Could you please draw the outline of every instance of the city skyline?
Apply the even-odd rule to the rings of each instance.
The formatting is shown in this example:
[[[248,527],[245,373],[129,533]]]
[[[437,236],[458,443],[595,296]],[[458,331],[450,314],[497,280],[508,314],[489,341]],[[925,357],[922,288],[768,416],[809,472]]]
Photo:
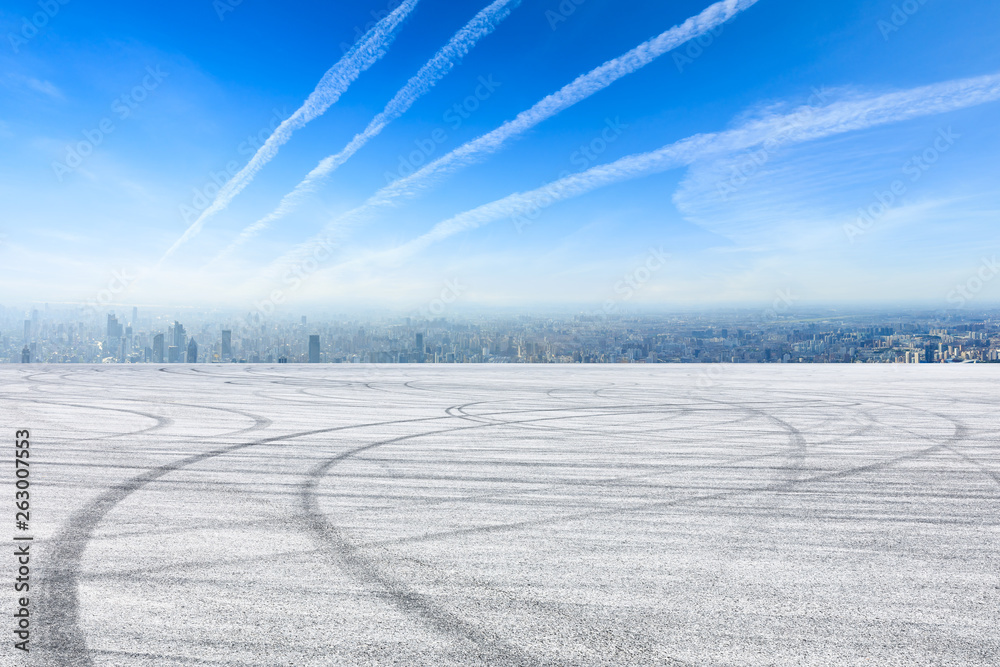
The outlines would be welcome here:
[[[416,308],[461,284],[461,303],[486,306],[600,303],[623,298],[641,308],[769,302],[777,291],[791,289],[806,303],[917,303],[951,309],[997,302],[994,220],[1000,208],[991,161],[1000,146],[992,123],[1000,93],[1000,52],[993,38],[1000,20],[986,0],[951,7],[939,3],[866,1],[817,6],[771,0],[684,1],[667,7],[625,7],[599,2],[389,0],[335,8],[262,7],[222,0],[178,3],[166,17],[151,9],[109,3],[86,12],[72,3],[13,3],[0,14],[4,99],[0,104],[0,189],[7,207],[1,228],[5,302],[193,305],[274,311],[329,305]]]
[[[109,312],[102,323],[86,311],[34,310],[22,322],[16,309],[0,308],[0,363],[196,364],[203,363],[464,364],[498,363],[561,364],[673,363],[690,364],[800,363],[1000,363],[1000,310],[967,313],[919,311],[846,311],[800,308],[788,299],[778,299],[765,309],[657,314],[596,310],[560,315],[482,313],[478,314],[353,316],[345,314],[318,317],[262,317],[260,313],[231,314],[207,313],[169,314],[133,307],[130,313]]]

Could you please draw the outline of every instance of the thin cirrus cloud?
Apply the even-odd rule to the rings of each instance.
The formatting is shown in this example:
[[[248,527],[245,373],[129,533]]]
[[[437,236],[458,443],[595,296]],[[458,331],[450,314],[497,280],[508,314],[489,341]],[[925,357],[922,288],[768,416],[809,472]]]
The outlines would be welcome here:
[[[313,191],[319,182],[343,164],[370,140],[376,136],[390,123],[404,114],[412,105],[455,67],[456,61],[464,57],[480,39],[488,35],[520,4],[521,0],[496,0],[479,12],[461,29],[399,90],[382,111],[371,120],[365,130],[355,136],[339,153],[324,158],[291,192],[284,196],[276,209],[263,218],[245,228],[236,240],[219,255],[220,259],[292,211],[309,192]]]
[[[584,74],[519,114],[512,120],[429,163],[414,173],[381,189],[361,205],[332,221],[321,234],[301,245],[276,261],[278,265],[292,263],[309,256],[318,245],[330,245],[330,234],[339,231],[351,221],[357,221],[381,207],[388,206],[403,198],[411,197],[432,184],[439,178],[481,160],[500,149],[504,144],[564,110],[606,88],[616,81],[636,71],[679,46],[716,28],[752,6],[760,0],[723,0],[712,5],[697,15]],[[257,233],[249,228],[243,233]]]
[[[691,164],[699,160],[764,146],[776,148],[930,115],[935,115],[1000,100],[1000,73],[951,81],[875,96],[854,97],[820,107],[804,106],[789,114],[770,114],[726,131],[695,135],[650,152],[625,157],[558,180],[529,192],[517,193],[459,214],[436,225],[426,233],[402,245],[342,264],[334,268],[344,268],[373,261],[399,262],[451,236],[502,219],[530,215],[555,203],[579,196],[605,186]]]
[[[200,232],[209,218],[226,208],[239,193],[250,184],[256,174],[272,159],[276,156],[281,146],[289,141],[293,133],[329,109],[358,77],[386,54],[404,20],[420,0],[404,0],[397,8],[381,20],[358,41],[338,62],[327,71],[303,104],[287,119],[280,124],[257,151],[245,167],[236,174],[219,192],[210,206],[206,208],[160,259],[160,264]]]

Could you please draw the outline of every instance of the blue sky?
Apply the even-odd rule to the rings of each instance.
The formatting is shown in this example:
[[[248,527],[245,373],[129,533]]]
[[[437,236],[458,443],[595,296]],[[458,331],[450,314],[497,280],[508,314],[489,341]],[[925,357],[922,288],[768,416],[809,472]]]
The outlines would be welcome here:
[[[88,302],[112,288],[115,303],[290,308],[314,304],[420,306],[457,281],[462,302],[479,305],[592,304],[615,300],[661,307],[770,303],[778,293],[800,302],[959,305],[947,297],[992,258],[1000,231],[998,96],[1000,12],[992,0],[810,3],[768,0],[718,7],[734,16],[708,31],[689,24],[672,35],[694,37],[482,153],[457,163],[385,205],[386,176],[459,151],[596,67],[716,6],[711,2],[615,3],[600,0],[496,2],[475,40],[458,38],[453,68],[432,72],[402,95],[405,108],[336,168],[287,198],[320,161],[341,151],[457,32],[488,8],[486,1],[420,0],[408,11],[398,0],[348,3],[174,2],[167,10],[128,3],[6,2],[0,13],[0,252],[4,301]],[[300,122],[227,201],[205,214],[223,185],[247,166],[260,144],[303,105],[331,67],[338,75],[337,100]],[[615,288],[656,252],[670,257],[628,292]],[[384,50],[345,84],[360,37]],[[1000,301],[1000,281],[984,280],[965,306]]]

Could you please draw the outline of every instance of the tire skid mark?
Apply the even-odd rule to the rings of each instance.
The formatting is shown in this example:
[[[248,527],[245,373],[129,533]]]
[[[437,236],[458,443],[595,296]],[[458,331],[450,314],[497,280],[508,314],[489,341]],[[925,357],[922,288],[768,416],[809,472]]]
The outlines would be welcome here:
[[[189,571],[197,573],[203,573],[207,566],[214,567],[239,565],[283,563],[295,558],[319,554],[320,550],[298,550],[271,553],[266,556],[247,558],[232,558],[212,560],[208,565],[205,561],[192,561],[152,567],[145,566],[139,569],[119,569],[84,575],[81,579],[85,581],[97,581],[125,579],[139,583],[146,583],[151,574],[163,574]]]
[[[514,422],[484,423],[401,436],[356,447],[329,458],[311,471],[302,486],[302,506],[306,524],[322,544],[328,546],[335,561],[348,574],[368,587],[377,587],[375,594],[405,613],[415,615],[429,625],[463,641],[470,642],[489,658],[500,651],[510,657],[510,649],[503,646],[495,636],[488,636],[425,595],[414,592],[402,582],[394,580],[379,569],[371,556],[364,553],[365,546],[353,544],[338,526],[331,522],[320,509],[317,498],[317,487],[332,467],[347,459],[373,449],[430,436],[482,428],[497,428],[522,423]],[[646,510],[654,507],[673,506],[692,501],[728,497],[736,493],[727,491],[691,498],[642,504],[638,507],[595,510],[544,520],[537,520],[459,530],[380,543],[379,546],[393,545],[438,539],[443,536],[468,535],[557,523],[596,516]],[[576,414],[523,420],[529,422],[575,418]],[[532,659],[519,653],[519,664],[538,664],[537,658]],[[566,408],[559,408],[555,411],[566,412]]]
[[[919,459],[946,449],[950,443],[965,436],[965,426],[955,423],[955,433],[944,443],[939,443],[899,456],[862,465],[755,487],[699,495],[671,500],[648,502],[625,507],[594,510],[541,519],[512,522],[432,533],[385,542],[380,544],[400,544],[439,540],[453,537],[506,532],[553,525],[601,516],[613,516],[645,511],[671,508],[694,503],[738,497],[746,497],[762,493],[791,491],[809,484],[843,478],[890,468],[900,463]]]
[[[999,484],[997,474],[981,463],[963,453],[957,448],[959,443],[965,438],[968,432],[965,426],[957,420],[947,416],[935,413],[927,413],[952,422],[955,427],[955,433],[944,443],[938,443],[932,446],[892,459],[877,461],[873,463],[844,470],[830,472],[820,475],[816,475],[811,477],[801,478],[802,460],[807,452],[803,451],[797,465],[785,467],[796,472],[793,473],[794,479],[786,481],[776,486],[792,489],[802,484],[836,478],[889,467],[905,460],[914,460],[938,451],[947,451],[956,456],[977,467]],[[216,449],[205,454],[195,455],[183,458],[171,465],[175,465],[174,470],[196,462],[217,456],[221,456],[241,449],[304,436],[308,433],[320,433],[355,428],[362,428],[409,422],[421,422],[426,421],[431,422],[452,417],[474,422],[485,415],[469,415],[464,409],[471,406],[487,403],[485,400],[477,403],[470,403],[463,406],[454,406],[445,410],[447,417],[434,417],[417,419],[397,420],[379,423],[355,425],[318,430],[275,437],[249,443],[243,443]],[[565,418],[575,418],[582,419],[597,416],[620,415],[626,415],[631,413],[621,411],[599,414],[598,412],[602,407],[606,410],[615,410],[634,409],[635,406],[589,406],[577,408],[561,407],[547,410],[564,412],[577,410],[589,414],[575,415],[547,418],[553,420]],[[748,402],[740,405],[744,406],[752,404],[766,406],[772,409],[786,409],[790,407],[802,407],[808,404],[830,404],[820,400],[796,403],[790,398],[788,403],[780,406],[776,401]],[[496,644],[503,638],[497,638],[491,633],[484,635],[480,629],[471,626],[472,631],[479,634],[473,635],[471,639],[486,643],[488,649],[495,648],[501,648],[503,644]],[[489,423],[478,422],[481,427],[488,428],[492,426],[501,427],[508,427],[535,428],[529,423],[537,420],[509,421],[495,420]],[[745,489],[732,492],[728,491],[721,494],[716,494],[688,499],[687,502],[697,502],[709,497],[720,497],[767,491],[768,487],[756,489]],[[150,473],[160,469],[157,468],[135,478],[131,481],[140,481],[140,485],[127,491],[126,496],[152,481],[172,472],[173,470],[169,470],[157,476],[149,477]],[[362,385],[368,388],[395,394],[388,390],[371,387],[369,383],[349,383],[345,385],[328,385],[332,387],[342,388]],[[615,508],[611,510],[600,510],[595,514],[603,514],[610,511],[619,512],[641,511],[647,507],[637,507],[633,508]],[[543,410],[502,411],[486,413],[490,415],[507,415],[518,413],[537,413]],[[35,378],[39,376],[45,376],[45,373],[36,373],[25,378],[32,382],[42,384],[55,384]],[[355,551],[363,565],[364,556],[360,552],[369,545],[350,545]],[[99,512],[103,509],[104,516],[114,505],[122,501],[123,497],[108,507],[99,506],[94,509]],[[286,381],[280,382],[276,381],[272,384],[291,386],[301,386],[301,382]],[[406,439],[461,429],[448,429],[444,431],[437,431],[430,433],[411,436],[405,436],[401,439]],[[403,384],[411,389],[437,393],[434,389],[412,386],[408,383]],[[65,662],[53,663],[70,665],[83,664],[91,664],[88,657],[85,662]],[[677,505],[684,504],[685,499],[671,501],[662,501],[670,505]],[[220,378],[224,376],[202,371],[194,371],[203,376],[214,376]],[[498,655],[490,649],[481,654],[486,658]],[[83,544],[77,555],[78,560],[77,567],[87,544]],[[92,532],[102,517],[98,517],[91,528],[91,534],[86,540],[93,539]],[[887,405],[914,410],[912,406],[881,403]],[[190,374],[158,369],[162,371],[190,377]],[[258,373],[249,367],[246,372],[253,375],[263,375],[263,373]],[[123,484],[113,487],[108,491],[124,490]],[[761,409],[761,414],[766,416],[770,419],[780,419],[773,415],[768,415]],[[253,430],[267,427],[256,425],[242,431]],[[76,604],[76,587],[75,582],[73,588],[74,604]],[[241,383],[259,385],[251,376],[251,382]],[[75,406],[80,407],[103,409],[97,406]],[[288,401],[295,403],[306,403],[313,404],[312,402],[298,401]],[[485,530],[493,530],[498,527],[486,526]],[[597,391],[605,391],[601,389],[594,392],[594,397],[603,398],[597,394]],[[426,539],[438,539],[433,536],[421,536]],[[19,400],[19,397],[12,396],[7,400]],[[877,404],[879,401],[867,401],[866,404]],[[923,439],[932,440],[933,438],[921,435]],[[91,373],[104,372],[103,370],[92,370]],[[328,400],[335,400],[335,397],[322,397]],[[74,619],[77,612],[75,605],[73,609]],[[410,602],[420,603],[422,601],[418,599]],[[837,400],[845,400],[842,396],[838,396]],[[636,438],[644,434],[636,432]],[[55,403],[59,405],[73,405],[64,403]],[[789,427],[795,429],[787,422],[783,422]],[[462,428],[476,428],[475,425]],[[238,435],[241,431],[228,435]],[[773,456],[777,454],[769,454],[761,456]],[[123,400],[141,400],[139,399],[119,399]],[[154,415],[145,415],[155,419]],[[366,446],[361,449],[367,449],[372,446]],[[663,503],[654,503],[654,507]],[[527,656],[522,656],[528,663]],[[666,404],[672,405],[676,408],[678,404]],[[298,393],[309,393],[302,390]],[[858,410],[864,414],[865,410]],[[82,372],[75,375],[84,375]],[[159,427],[154,425],[153,430]],[[71,517],[69,524],[74,520]],[[99,653],[108,653],[103,650]],[[311,385],[322,384],[318,382]],[[240,378],[239,376],[227,376]],[[587,513],[591,516],[595,513]],[[861,429],[866,428],[861,425]],[[353,452],[348,454],[353,456]],[[787,432],[792,433],[786,428]],[[438,535],[445,536],[443,533]],[[890,428],[899,428],[894,426]],[[841,435],[836,437],[845,437]],[[84,654],[86,650],[84,645]],[[125,410],[121,411],[130,412]]]
[[[996,484],[1000,485],[1000,476],[997,472],[976,459],[966,454],[956,447],[956,443],[952,443],[943,447],[948,451],[958,458],[968,463],[979,470],[992,480]],[[927,411],[927,413],[951,422],[957,426],[961,423],[954,417],[938,412]],[[913,406],[908,405],[883,402],[879,402],[879,404],[910,410],[916,410]],[[966,440],[968,437],[969,430],[964,424],[961,424],[962,432],[962,437],[959,442]],[[907,429],[902,429],[914,435],[920,436],[921,435]]]
[[[6,399],[20,402],[53,405],[86,409],[105,410],[134,414],[153,419],[157,421],[157,425],[136,431],[120,432],[108,435],[82,438],[59,438],[60,443],[72,443],[102,440],[147,434],[154,431],[169,427],[175,422],[172,418],[124,408],[116,408],[105,406],[88,405],[33,399]],[[218,411],[250,418],[254,423],[250,426],[223,433],[201,436],[207,438],[218,438],[238,436],[266,428],[272,423],[270,419],[244,411],[228,408],[198,404],[167,402],[160,405],[166,405]],[[145,403],[151,402],[144,399],[117,398],[113,401]],[[186,436],[177,436],[182,440],[187,440]]]
[[[719,463],[686,465],[668,464],[653,465],[658,470],[582,482],[571,482],[562,481],[520,491],[502,491],[480,494],[469,494],[455,498],[436,499],[423,504],[430,505],[467,502],[475,500],[486,500],[498,497],[518,497],[536,493],[541,490],[548,489],[552,490],[571,485],[589,486],[593,487],[610,486],[621,488],[629,482],[666,476],[696,470],[710,470],[731,467],[733,464],[779,456],[787,456],[787,451],[783,451],[751,455],[728,459]],[[601,431],[555,427],[517,422],[492,421],[469,419],[478,423],[491,423],[501,426],[511,425],[526,428],[540,428],[604,435]],[[699,426],[691,426],[650,429],[634,435],[646,438],[665,431],[690,430]],[[481,403],[473,403],[448,409],[446,413],[466,418],[464,408]],[[713,423],[713,428],[741,420],[736,419],[729,421]],[[675,413],[672,418],[680,417],[688,411]],[[661,414],[656,412],[648,413],[638,411],[630,414]],[[582,418],[583,416],[567,416],[567,418]],[[538,467],[532,463],[528,467]],[[566,468],[565,463],[559,467]],[[593,467],[589,464],[583,467]]]
[[[69,403],[37,399],[0,397],[0,400],[7,400],[20,403],[29,403],[60,406],[65,407],[73,407],[82,409],[110,411],[137,415],[157,421],[154,425],[140,430],[120,433],[109,436],[100,436],[92,438],[68,439],[69,442],[105,439],[109,437],[117,437],[132,436],[149,433],[173,425],[173,419],[137,410],[104,406]]]
[[[428,596],[415,591],[381,571],[371,556],[350,541],[339,527],[332,523],[320,509],[317,498],[317,486],[330,469],[342,461],[373,449],[428,436],[484,428],[496,428],[496,424],[478,424],[448,428],[401,436],[356,447],[328,459],[311,470],[302,484],[300,494],[304,523],[334,562],[348,575],[368,587],[372,594],[406,614],[417,618],[444,635],[471,645],[478,659],[489,664],[537,665],[543,663],[494,633],[487,633],[454,614]],[[548,417],[542,419],[558,419],[561,417]]]
[[[144,473],[114,485],[73,513],[63,524],[59,532],[46,546],[46,564],[42,573],[43,581],[38,607],[45,619],[40,625],[39,652],[53,660],[50,664],[73,667],[86,667],[92,665],[85,639],[79,627],[79,607],[78,586],[83,555],[98,525],[119,504],[136,491],[169,474],[197,463],[245,449],[308,436],[352,429],[403,423],[439,420],[443,417],[424,418],[322,428],[269,437],[251,442],[226,446],[186,457],[148,470]]]

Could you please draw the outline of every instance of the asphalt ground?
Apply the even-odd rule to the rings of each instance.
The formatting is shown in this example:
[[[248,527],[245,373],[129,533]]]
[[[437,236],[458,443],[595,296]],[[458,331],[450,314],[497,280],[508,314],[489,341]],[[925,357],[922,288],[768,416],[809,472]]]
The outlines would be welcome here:
[[[0,665],[88,665],[995,665],[1000,664],[1000,365],[685,365],[574,366],[490,365],[177,365],[0,366],[0,418],[9,435],[0,496],[9,513],[0,540],[14,536],[14,431],[31,432],[31,657],[13,648],[15,557],[0,568],[6,622]]]

